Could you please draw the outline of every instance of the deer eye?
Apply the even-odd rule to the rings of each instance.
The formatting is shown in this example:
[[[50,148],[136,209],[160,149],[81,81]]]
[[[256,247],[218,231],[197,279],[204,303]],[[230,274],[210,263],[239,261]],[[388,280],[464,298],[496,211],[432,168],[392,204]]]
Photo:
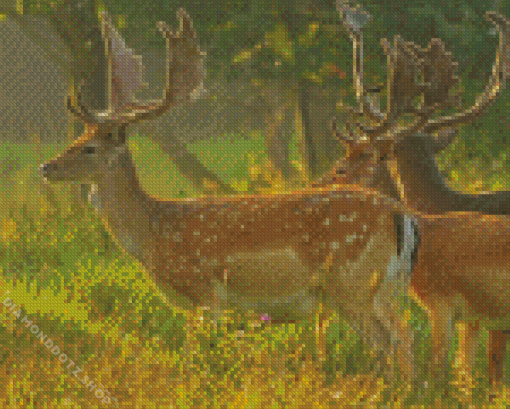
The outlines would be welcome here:
[[[82,149],[82,153],[88,155],[94,154],[96,151],[96,147],[91,146],[87,146],[83,148]]]

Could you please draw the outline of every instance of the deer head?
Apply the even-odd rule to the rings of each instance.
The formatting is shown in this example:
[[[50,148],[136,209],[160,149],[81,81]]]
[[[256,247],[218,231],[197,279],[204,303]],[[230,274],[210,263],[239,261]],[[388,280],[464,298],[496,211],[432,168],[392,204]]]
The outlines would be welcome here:
[[[383,178],[388,185],[391,177],[388,172],[392,172],[394,179],[399,177],[398,167],[411,158],[413,152],[429,161],[430,174],[423,174],[424,178],[443,180],[438,171],[434,156],[452,143],[457,135],[457,125],[471,122],[481,115],[494,101],[504,87],[509,74],[510,42],[510,22],[496,12],[488,12],[487,17],[496,27],[499,33],[499,42],[492,74],[484,90],[472,106],[452,115],[437,116],[441,109],[460,104],[460,91],[455,89],[460,81],[456,73],[458,65],[446,50],[441,39],[433,39],[425,49],[396,35],[392,46],[385,38],[380,41],[387,56],[388,77],[386,86],[387,108],[385,112],[381,111],[379,101],[380,87],[365,87],[363,79],[362,27],[349,22],[361,20],[351,15],[367,14],[344,6],[341,10],[344,14],[345,25],[353,41],[354,57],[354,85],[358,102],[358,108],[346,107],[350,114],[350,118],[342,130],[334,119],[332,129],[335,135],[347,148],[346,157],[337,163],[333,170],[314,185],[322,186],[333,183],[360,183],[366,186],[378,187]],[[396,196],[386,189],[385,193]]]
[[[117,163],[119,155],[125,151],[126,143],[126,130],[129,125],[160,116],[173,106],[183,103],[194,98],[194,91],[201,87],[205,73],[203,62],[205,54],[201,52],[196,41],[196,34],[189,16],[182,8],[177,14],[180,24],[179,30],[174,34],[165,22],[159,22],[158,27],[166,41],[166,82],[162,98],[158,100],[140,102],[133,99],[134,89],[142,83],[140,57],[132,55],[131,51],[126,49],[122,39],[114,29],[105,12],[103,14],[103,34],[105,38],[106,54],[109,61],[109,108],[101,112],[92,112],[83,104],[82,95],[83,80],[77,92],[76,101],[70,95],[67,99],[67,108],[76,118],[85,124],[85,130],[81,137],[65,152],[57,159],[41,166],[40,171],[47,180],[77,180],[85,182],[96,183],[103,177],[109,174]]]

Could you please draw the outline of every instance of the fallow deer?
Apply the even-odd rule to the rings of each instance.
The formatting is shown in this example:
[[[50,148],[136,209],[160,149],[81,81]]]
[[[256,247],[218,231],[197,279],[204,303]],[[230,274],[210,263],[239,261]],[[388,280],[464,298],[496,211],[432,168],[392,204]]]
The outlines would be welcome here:
[[[359,132],[355,132],[350,122],[346,124],[347,132],[342,132],[333,121],[333,129],[338,139],[347,145],[346,157],[335,165],[332,171],[313,184],[317,187],[339,184],[358,184],[376,189],[392,198],[399,199],[408,207],[427,214],[444,214],[448,212],[481,212],[470,221],[463,215],[465,235],[474,242],[487,240],[486,235],[477,236],[480,217],[490,220],[489,215],[509,216],[510,212],[510,191],[476,194],[465,194],[449,188],[436,162],[435,155],[453,142],[457,131],[451,127],[469,122],[480,116],[504,88],[510,69],[510,22],[494,12],[488,12],[486,17],[498,27],[499,44],[491,78],[483,93],[477,97],[474,105],[457,114],[432,118],[437,111],[458,101],[459,95],[451,92],[460,79],[454,74],[457,66],[439,38],[432,40],[426,50],[397,36],[392,47],[385,39],[380,40],[388,57],[387,112],[381,112],[378,101],[366,94],[380,88],[365,88],[363,78],[363,25],[371,18],[368,14],[341,4],[340,8],[345,18],[344,23],[353,42],[354,68],[354,83],[358,104],[357,110],[350,109]],[[433,369],[437,375],[443,372],[452,331],[453,316],[456,312],[467,322],[465,348],[466,362],[472,367],[480,321],[489,329],[489,378],[492,385],[502,380],[506,338],[510,331],[508,308],[510,298],[505,289],[510,281],[510,268],[488,248],[480,248],[461,237],[459,242],[465,244],[471,251],[465,252],[441,233],[439,227],[420,220],[418,229],[422,244],[416,250],[416,264],[411,283],[415,294],[427,308],[431,317],[434,364]],[[488,237],[496,243],[507,239],[508,230],[496,228]],[[478,274],[468,271],[461,257],[466,257],[478,270]],[[410,123],[396,123],[406,114],[413,114],[416,118]],[[494,218],[496,224],[508,225],[508,218]],[[360,123],[361,116],[376,125],[371,127]],[[421,105],[416,107],[414,100],[421,96]],[[464,304],[457,304],[456,296],[461,298]],[[438,139],[431,135],[439,130]],[[454,218],[453,226],[461,223]],[[427,279],[422,275],[426,269]]]
[[[40,173],[48,181],[76,181],[93,184],[89,200],[119,245],[141,262],[163,295],[169,298],[172,289],[185,296],[194,306],[211,306],[216,315],[224,308],[236,308],[269,314],[273,322],[300,320],[311,316],[320,300],[350,318],[361,337],[380,353],[396,348],[403,374],[413,377],[412,331],[399,319],[398,304],[392,301],[398,293],[407,291],[408,279],[405,273],[410,257],[404,257],[408,234],[399,236],[395,220],[414,215],[401,204],[374,191],[352,186],[335,190],[311,189],[269,196],[259,195],[228,197],[211,197],[165,200],[148,194],[141,185],[127,143],[127,126],[161,115],[171,107],[187,100],[204,79],[203,58],[190,17],[182,10],[178,14],[181,29],[174,35],[163,21],[158,24],[166,40],[167,59],[166,84],[162,99],[157,101],[112,103],[110,109],[102,112],[92,112],[83,105],[81,87],[74,98],[68,97],[68,110],[85,125],[85,132],[62,155],[40,166]],[[107,54],[111,46],[107,40]]]

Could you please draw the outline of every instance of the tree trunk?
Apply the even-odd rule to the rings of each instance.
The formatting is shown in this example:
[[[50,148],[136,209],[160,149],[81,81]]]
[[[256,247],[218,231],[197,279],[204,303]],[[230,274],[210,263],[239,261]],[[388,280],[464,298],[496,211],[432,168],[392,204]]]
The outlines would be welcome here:
[[[310,82],[304,79],[299,90],[299,107],[301,114],[301,118],[302,132],[304,143],[307,166],[311,178],[315,179],[317,175],[318,164],[317,153],[313,139],[310,130],[310,126],[311,120],[309,102],[310,104]]]
[[[292,139],[292,134],[286,125],[289,121],[290,113],[290,107],[284,103],[275,110],[274,118],[273,122],[269,124],[267,134],[268,154],[271,161],[281,172],[283,177],[287,179],[291,178],[294,174],[290,161],[290,150],[289,146]]]
[[[197,158],[194,153],[189,152],[184,144],[180,144],[172,149],[168,150],[171,159],[174,163],[179,171],[198,189],[204,189],[207,184],[215,185],[215,189],[218,194],[233,194],[237,191],[225,183],[215,174],[206,168]]]
[[[332,163],[337,159],[339,150],[338,142],[333,137],[330,127],[331,118],[335,113],[335,100],[330,98],[330,96],[324,93],[320,86],[313,83],[307,80],[303,80],[300,88],[298,101],[301,114],[302,129],[305,149],[306,151],[305,155],[310,176],[312,180],[320,176],[330,168]]]

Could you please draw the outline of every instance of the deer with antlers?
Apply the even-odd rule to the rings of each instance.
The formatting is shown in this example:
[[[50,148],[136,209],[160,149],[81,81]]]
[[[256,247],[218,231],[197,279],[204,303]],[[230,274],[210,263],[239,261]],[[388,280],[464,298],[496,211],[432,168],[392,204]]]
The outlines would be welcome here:
[[[331,171],[313,185],[318,186],[353,183],[377,189],[386,195],[400,200],[411,208],[427,214],[444,214],[450,212],[480,212],[471,214],[472,222],[464,216],[451,224],[456,225],[462,219],[466,235],[460,242],[473,250],[471,254],[463,253],[442,234],[440,229],[420,220],[418,229],[422,244],[416,250],[416,262],[411,282],[414,293],[427,308],[431,317],[434,364],[432,369],[438,377],[443,371],[453,328],[453,318],[455,313],[468,323],[465,335],[465,352],[467,364],[472,368],[477,337],[481,323],[490,330],[488,353],[490,359],[489,376],[491,384],[496,384],[502,379],[506,337],[510,332],[509,295],[510,270],[503,253],[490,252],[494,259],[488,258],[484,248],[477,245],[487,237],[478,235],[478,220],[494,220],[494,229],[488,236],[496,243],[506,240],[508,219],[510,212],[510,191],[476,194],[466,194],[455,191],[448,187],[434,157],[453,142],[457,131],[451,127],[469,122],[480,116],[504,88],[510,69],[510,22],[494,12],[487,12],[488,19],[495,24],[499,32],[499,44],[491,78],[482,94],[477,97],[474,105],[457,114],[432,118],[435,113],[459,100],[460,93],[452,92],[460,80],[455,74],[457,66],[440,39],[433,39],[425,49],[396,35],[392,47],[386,39],[380,40],[388,57],[387,110],[383,114],[378,100],[368,94],[380,91],[379,87],[365,88],[363,81],[363,26],[371,18],[366,12],[353,9],[340,2],[339,7],[353,43],[354,67],[354,83],[358,104],[357,109],[350,109],[358,133],[350,123],[346,123],[346,132],[342,132],[334,121],[333,128],[337,138],[347,145],[346,157],[337,163]],[[413,122],[398,122],[406,114],[413,114]],[[468,269],[461,259],[461,253],[473,265]],[[415,98],[421,98],[421,105],[416,107]],[[438,131],[440,136],[436,138],[432,134]],[[508,251],[504,244],[501,250]],[[475,264],[478,274],[473,270]]]
[[[204,78],[203,55],[198,46],[196,33],[189,16],[182,9],[178,14],[181,29],[174,35],[164,22],[158,25],[166,40],[167,61],[166,84],[161,100],[142,102],[128,101],[120,80],[109,87],[118,93],[107,111],[92,112],[83,104],[80,87],[75,98],[68,97],[68,110],[85,125],[85,132],[62,155],[40,166],[40,172],[46,181],[77,181],[93,184],[89,200],[119,245],[141,262],[163,295],[169,298],[173,289],[191,301],[183,306],[208,306],[218,315],[223,308],[239,308],[269,315],[273,322],[300,320],[310,316],[321,301],[351,318],[355,329],[373,348],[382,353],[395,349],[403,373],[413,378],[412,332],[399,320],[398,307],[389,299],[406,290],[407,281],[398,277],[406,270],[405,244],[413,234],[400,234],[396,221],[403,215],[416,216],[401,204],[374,191],[351,186],[333,191],[311,189],[284,194],[265,196],[210,197],[166,200],[150,195],[141,186],[127,143],[127,126],[161,115],[171,107],[189,100]],[[113,45],[106,34],[107,55]]]
[[[402,225],[396,222],[404,217],[418,218],[420,225],[428,225],[428,231],[436,230],[454,244],[466,244],[450,249],[461,257],[473,253],[473,243],[486,254],[487,260],[496,260],[508,267],[510,228],[507,221],[485,217],[441,216],[423,218],[400,203],[375,191],[354,186],[345,186],[334,189],[311,189],[279,195],[164,200],[147,194],[140,184],[127,144],[127,126],[160,115],[172,106],[187,101],[203,79],[202,58],[190,18],[182,10],[179,15],[181,29],[174,35],[164,23],[159,23],[167,44],[167,80],[163,99],[143,103],[129,102],[102,112],[91,112],[85,107],[78,90],[75,106],[73,98],[68,98],[69,111],[86,124],[84,133],[65,153],[40,167],[41,174],[48,181],[79,181],[93,184],[90,201],[120,246],[143,264],[163,295],[171,298],[172,289],[184,295],[193,305],[210,306],[215,311],[233,307],[269,314],[274,321],[293,321],[307,318],[320,300],[348,315],[362,337],[377,351],[384,352],[395,350],[403,373],[413,378],[412,334],[405,323],[401,322],[394,298],[407,286],[409,278],[410,251],[405,247],[413,247],[407,238],[414,238],[411,224],[402,233]],[[431,281],[419,287],[424,290],[442,288],[432,273],[430,262],[424,264],[418,277]],[[424,235],[422,248],[430,248],[430,255],[436,254],[439,241],[428,242]],[[502,233],[498,243],[490,236],[495,228]]]

